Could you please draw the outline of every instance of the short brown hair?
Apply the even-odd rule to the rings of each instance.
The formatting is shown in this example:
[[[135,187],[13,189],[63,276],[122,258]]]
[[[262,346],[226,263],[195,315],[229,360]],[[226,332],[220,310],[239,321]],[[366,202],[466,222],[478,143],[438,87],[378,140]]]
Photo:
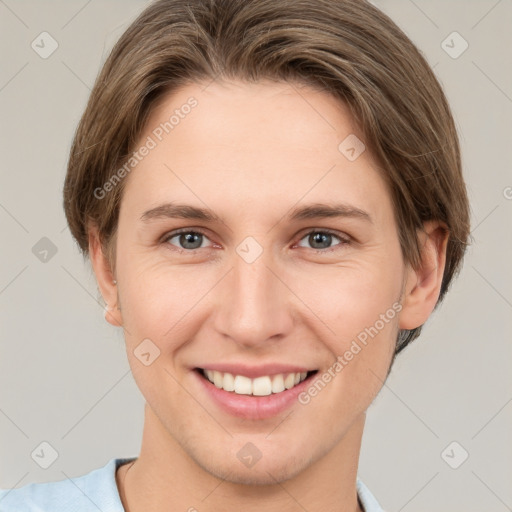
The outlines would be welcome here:
[[[365,0],[159,0],[149,5],[129,27],[116,44],[98,76],[73,141],[64,189],[64,208],[71,232],[86,258],[88,251],[88,222],[92,221],[98,228],[104,250],[113,268],[115,264],[115,244],[120,202],[126,180],[122,180],[101,200],[96,193],[128,159],[157,100],[186,84],[217,79],[252,81],[267,79],[300,83],[328,92],[347,104],[364,137],[364,142],[380,166],[391,193],[404,261],[414,267],[419,264],[420,252],[417,232],[427,220],[440,220],[449,231],[446,263],[438,304],[442,299],[453,277],[459,272],[469,236],[469,206],[462,172],[458,138],[449,106],[442,89],[422,54],[389,17]],[[399,332],[395,355],[420,334],[421,327]]]

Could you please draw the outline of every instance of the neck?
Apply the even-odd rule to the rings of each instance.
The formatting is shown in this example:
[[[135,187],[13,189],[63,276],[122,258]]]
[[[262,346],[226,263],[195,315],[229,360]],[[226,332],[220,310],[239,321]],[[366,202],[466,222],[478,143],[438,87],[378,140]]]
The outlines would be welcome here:
[[[140,455],[134,463],[121,467],[116,476],[117,483],[122,502],[126,512],[164,512],[184,511],[217,512],[227,510],[243,510],[247,512],[302,512],[306,510],[321,510],[325,512],[363,512],[357,499],[356,486],[357,468],[365,417],[364,412],[334,447],[294,477],[283,480],[276,479],[270,484],[246,485],[230,481],[229,476],[221,478],[210,473],[193,460],[165,429],[146,403],[144,429]]]

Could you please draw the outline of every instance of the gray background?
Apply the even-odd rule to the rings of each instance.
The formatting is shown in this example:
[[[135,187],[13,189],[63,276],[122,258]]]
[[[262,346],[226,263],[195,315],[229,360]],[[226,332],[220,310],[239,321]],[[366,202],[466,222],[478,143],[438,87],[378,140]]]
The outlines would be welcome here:
[[[140,1],[26,1],[0,0],[1,62],[0,77],[1,155],[0,222],[2,233],[0,276],[1,353],[0,362],[0,488],[75,477],[102,466],[112,457],[137,456],[143,427],[143,399],[133,380],[125,354],[122,332],[106,323],[89,262],[85,266],[66,226],[61,196],[70,142],[98,70],[116,39],[148,2]],[[358,473],[387,511],[512,511],[512,378],[510,373],[512,316],[512,180],[510,154],[512,127],[512,0],[450,1],[380,0],[373,2],[394,19],[425,54],[448,94],[460,133],[464,165],[472,207],[472,243],[463,271],[440,309],[433,314],[421,337],[399,357],[387,383],[369,410]],[[45,30],[59,43],[56,51],[44,60],[30,45]],[[447,54],[441,43],[455,30],[470,44],[457,59]],[[46,440],[59,454],[48,470],[40,467],[31,456]],[[44,236],[51,240],[57,252],[44,257],[38,243]],[[448,39],[452,54],[462,48],[461,39]],[[469,458],[456,469],[462,458],[466,450]]]

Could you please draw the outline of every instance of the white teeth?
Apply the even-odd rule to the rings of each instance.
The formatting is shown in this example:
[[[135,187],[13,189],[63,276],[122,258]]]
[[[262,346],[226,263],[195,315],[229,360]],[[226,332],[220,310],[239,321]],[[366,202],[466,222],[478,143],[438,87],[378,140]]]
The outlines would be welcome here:
[[[272,393],[277,393],[281,392],[285,390],[283,374],[279,374],[279,375],[274,376],[272,380]]]
[[[223,389],[227,391],[233,391],[235,390],[234,377],[233,375],[229,373],[225,373],[224,375],[223,384]]]
[[[243,376],[237,375],[234,380],[234,392],[238,394],[244,394],[248,395],[252,394],[252,383],[250,378]]]
[[[295,374],[291,373],[293,374],[288,374],[284,380],[284,384],[286,389],[291,389],[295,384]]]
[[[207,379],[214,384],[217,388],[232,392],[239,394],[259,396],[267,396],[273,393],[280,393],[286,389],[290,389],[304,380],[307,376],[307,372],[283,374],[279,374],[272,376],[263,376],[253,379],[240,375],[235,376],[230,373],[224,373],[214,370],[204,370]]]
[[[215,386],[219,388],[222,388],[223,386],[223,377],[222,373],[218,372],[219,371],[214,371],[213,374],[213,381]]]
[[[252,394],[258,396],[264,396],[272,394],[272,383],[270,377],[266,376],[262,376],[264,377],[259,377],[254,379],[252,383]]]

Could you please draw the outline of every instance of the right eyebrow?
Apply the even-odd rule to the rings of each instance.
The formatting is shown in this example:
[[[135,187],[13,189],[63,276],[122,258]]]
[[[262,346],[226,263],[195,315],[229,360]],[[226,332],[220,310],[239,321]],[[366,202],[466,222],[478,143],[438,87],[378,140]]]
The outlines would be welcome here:
[[[144,222],[148,222],[155,219],[170,218],[202,220],[212,222],[221,222],[220,217],[215,214],[209,209],[197,207],[189,205],[172,203],[164,203],[143,213],[140,219]]]

